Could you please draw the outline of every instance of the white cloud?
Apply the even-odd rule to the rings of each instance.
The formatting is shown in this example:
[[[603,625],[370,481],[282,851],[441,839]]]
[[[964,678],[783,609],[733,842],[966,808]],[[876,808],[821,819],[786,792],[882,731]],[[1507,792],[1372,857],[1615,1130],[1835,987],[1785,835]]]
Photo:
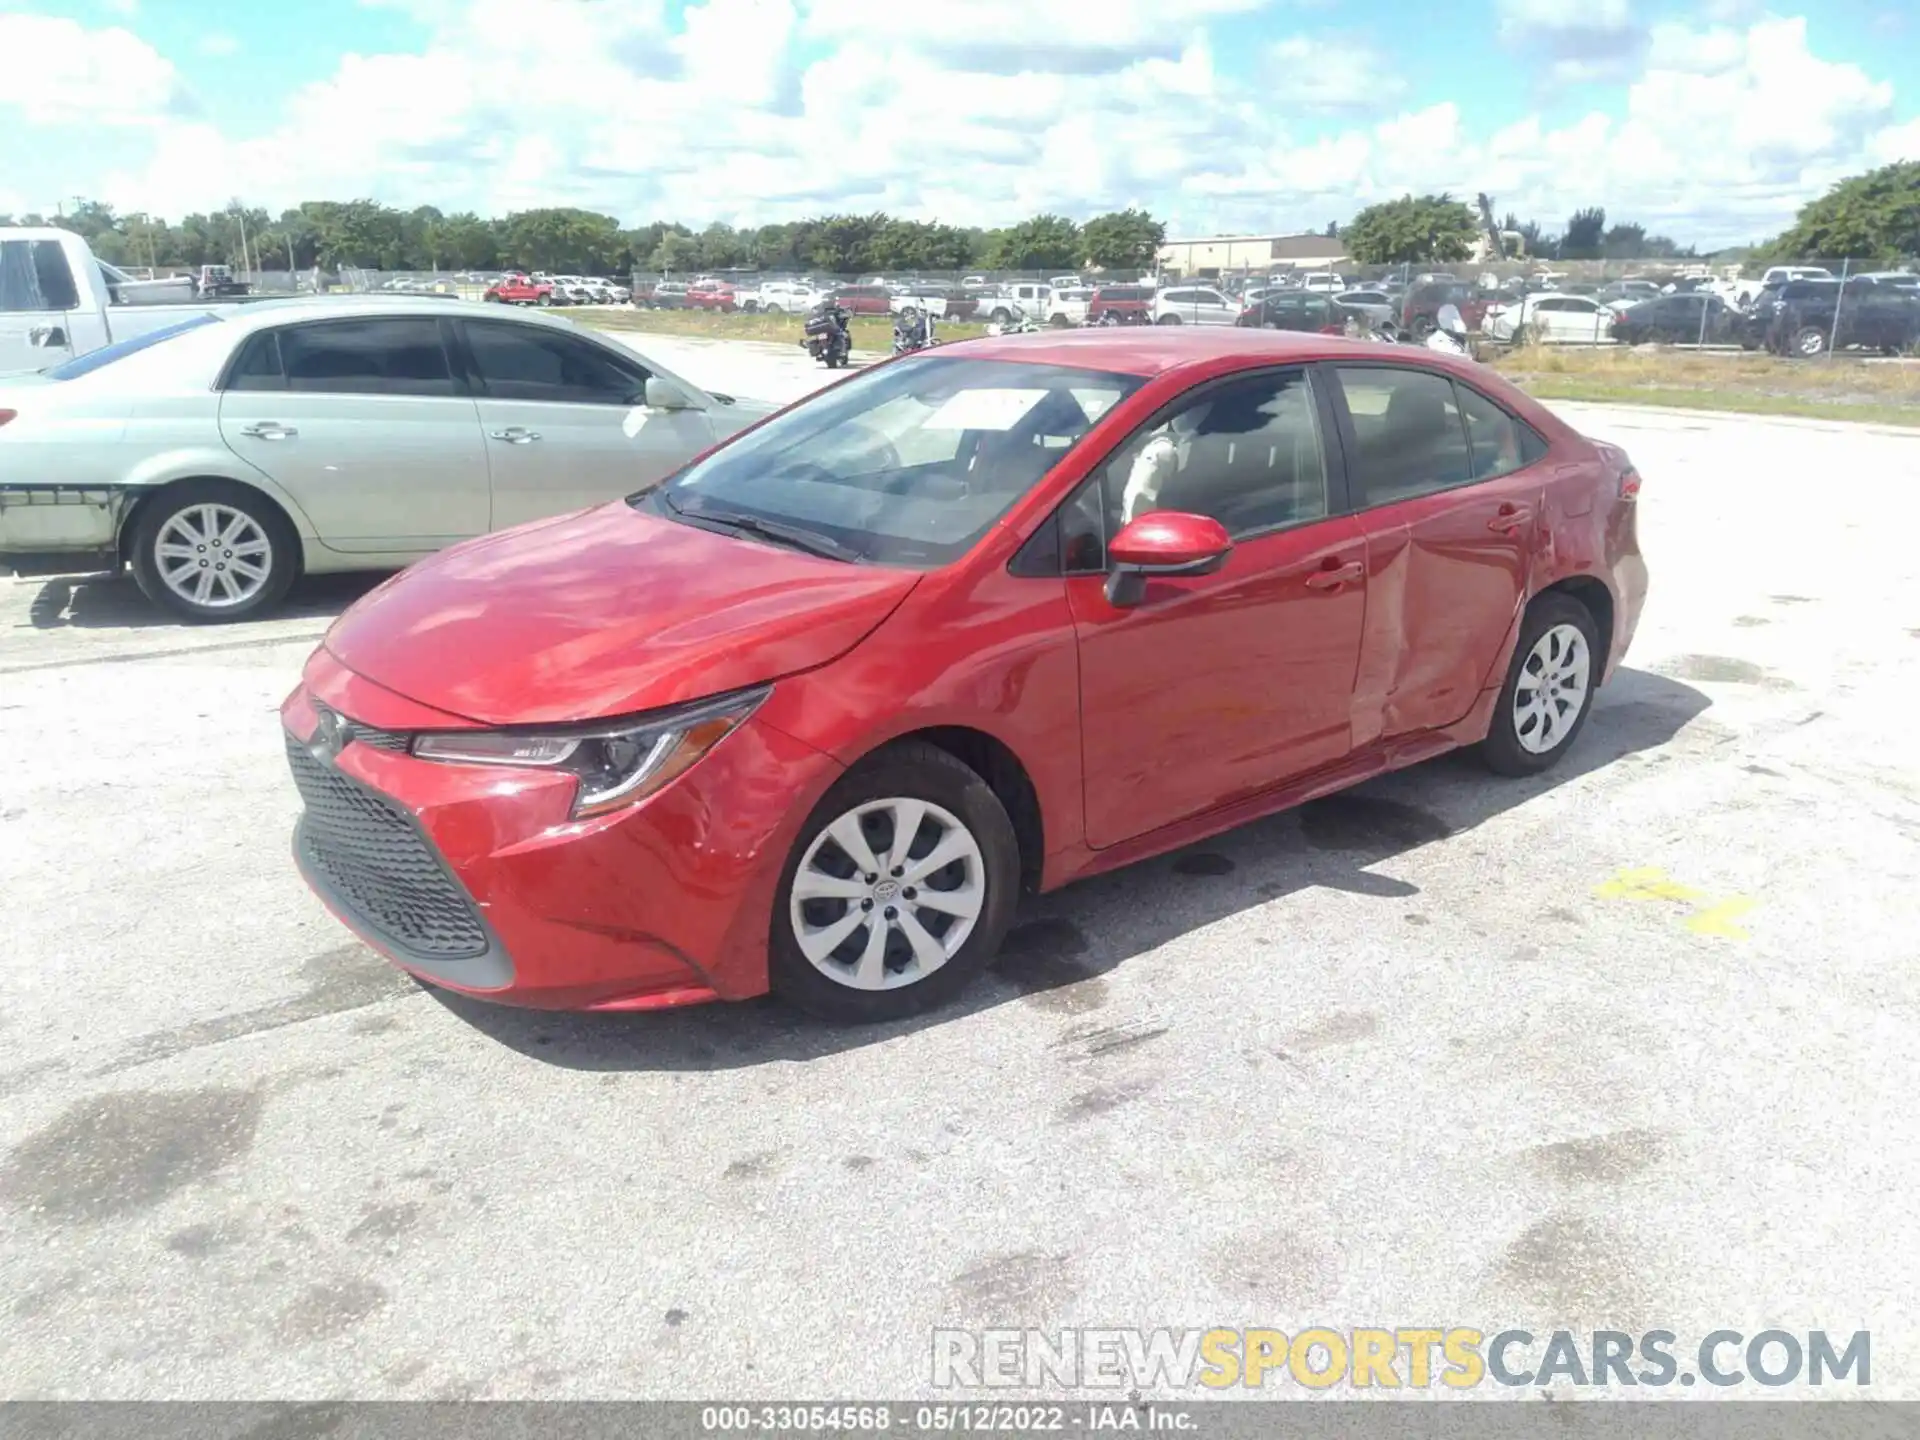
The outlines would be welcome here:
[[[199,38],[196,47],[201,54],[216,58],[232,57],[242,48],[237,38],[224,32],[211,32]]]
[[[174,66],[147,43],[122,27],[92,30],[69,18],[16,13],[0,15],[0,55],[10,56],[5,85],[0,87],[0,114],[10,106],[18,109],[28,124],[86,123],[110,126],[153,124],[183,112],[188,101]]]
[[[134,16],[139,10],[139,0],[102,0],[104,8],[113,13],[125,17]]]
[[[1364,40],[1324,34],[1276,41],[1247,81],[1222,71],[1209,23],[1253,0],[1111,0],[1094,26],[1064,0],[979,0],[923,7],[868,0],[699,0],[677,24],[660,0],[600,6],[569,0],[361,0],[405,7],[431,30],[418,53],[344,56],[331,75],[288,96],[279,125],[259,135],[233,136],[181,112],[179,79],[166,59],[124,30],[85,31],[70,21],[13,16],[0,23],[61,29],[0,35],[9,52],[63,56],[60,83],[17,82],[0,95],[35,121],[150,126],[152,151],[140,163],[89,176],[79,154],[71,186],[122,207],[172,215],[224,205],[235,194],[273,209],[308,198],[371,198],[496,214],[538,205],[581,204],[639,223],[653,218],[744,223],[851,208],[986,225],[1041,210],[1080,214],[1139,203],[1181,231],[1318,229],[1368,203],[1408,192],[1492,193],[1498,206],[1558,228],[1573,209],[1592,204],[1683,238],[1715,243],[1769,234],[1837,177],[1920,149],[1920,121],[1897,125],[1891,86],[1810,53],[1803,21],[1768,19],[1746,26],[1639,25],[1625,0],[1504,0],[1505,40],[1548,67],[1631,63],[1611,107],[1556,126],[1526,115],[1494,132],[1474,131],[1452,103],[1405,110],[1407,90]]]

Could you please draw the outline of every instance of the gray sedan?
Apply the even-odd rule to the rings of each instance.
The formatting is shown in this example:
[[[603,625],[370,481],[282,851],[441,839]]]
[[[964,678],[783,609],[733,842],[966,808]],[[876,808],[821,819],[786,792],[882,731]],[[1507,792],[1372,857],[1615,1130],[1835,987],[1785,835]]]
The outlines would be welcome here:
[[[128,566],[149,599],[189,620],[237,620],[272,608],[300,573],[394,569],[460,540],[618,498],[653,485],[691,458],[778,407],[705,392],[618,344],[557,317],[443,299],[311,299],[228,307],[0,384],[0,574],[74,573]]]
[[[1344,292],[1335,297],[1339,304],[1361,315],[1375,331],[1385,334],[1396,334],[1400,315],[1399,308],[1387,294],[1379,291],[1362,289]]]

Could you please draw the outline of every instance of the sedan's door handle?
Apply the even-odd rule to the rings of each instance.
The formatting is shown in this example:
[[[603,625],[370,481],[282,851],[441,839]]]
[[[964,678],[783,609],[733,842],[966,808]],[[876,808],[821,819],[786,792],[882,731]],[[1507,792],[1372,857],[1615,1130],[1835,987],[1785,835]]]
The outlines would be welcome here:
[[[513,444],[525,444],[541,438],[538,433],[524,427],[514,426],[488,432],[491,438]]]
[[[1308,587],[1318,590],[1331,590],[1362,579],[1365,573],[1365,568],[1362,562],[1354,561],[1342,564],[1336,562],[1309,575],[1305,582]]]
[[[1488,529],[1497,533],[1511,533],[1531,522],[1533,514],[1531,506],[1503,503],[1499,508],[1494,518],[1488,522]]]
[[[297,429],[274,422],[259,422],[242,428],[241,433],[247,437],[273,441],[296,437],[298,433]]]

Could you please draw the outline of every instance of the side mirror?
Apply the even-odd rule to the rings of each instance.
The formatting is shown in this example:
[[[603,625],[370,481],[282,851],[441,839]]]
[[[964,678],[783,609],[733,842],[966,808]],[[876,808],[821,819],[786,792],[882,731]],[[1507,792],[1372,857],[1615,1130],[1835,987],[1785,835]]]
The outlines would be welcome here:
[[[1121,608],[1137,605],[1144,599],[1146,579],[1209,575],[1221,570],[1234,546],[1222,524],[1209,517],[1183,512],[1155,512],[1127,523],[1108,545],[1110,568],[1105,591],[1110,604]]]
[[[649,377],[644,388],[644,403],[648,408],[666,411],[696,408],[692,399],[682,390],[670,382],[657,377]]]

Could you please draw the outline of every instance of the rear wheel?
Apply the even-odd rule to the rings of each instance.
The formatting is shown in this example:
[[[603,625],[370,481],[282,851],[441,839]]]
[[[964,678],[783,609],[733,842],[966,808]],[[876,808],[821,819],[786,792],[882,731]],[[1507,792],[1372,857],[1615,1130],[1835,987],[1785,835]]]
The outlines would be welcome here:
[[[1182,318],[1178,315],[1171,312],[1160,317],[1156,323],[1163,325],[1178,325],[1183,323]]]
[[[810,815],[786,864],[776,901],[770,937],[770,979],[776,993],[810,1014],[836,1021],[869,1022],[902,1018],[949,1002],[992,960],[1011,921],[1019,882],[1018,846],[1011,822],[995,793],[976,772],[943,750],[911,741],[885,750],[841,778]]]
[[[1004,325],[1012,321],[1012,313],[1002,306],[990,312],[989,318],[992,322]]]
[[[235,621],[269,611],[285,596],[298,571],[298,536],[278,508],[257,492],[228,481],[206,480],[178,484],[146,504],[135,522],[131,560],[136,583],[151,602],[185,619],[201,623]]]
[[[1599,638],[1594,619],[1585,606],[1565,594],[1548,594],[1537,599],[1528,611],[1488,735],[1479,748],[1484,762],[1498,774],[1525,777],[1548,769],[1568,750],[1586,722],[1600,679]]]
[[[1071,323],[1067,315],[1063,313],[1056,313],[1049,318],[1050,328],[1068,328]]]

